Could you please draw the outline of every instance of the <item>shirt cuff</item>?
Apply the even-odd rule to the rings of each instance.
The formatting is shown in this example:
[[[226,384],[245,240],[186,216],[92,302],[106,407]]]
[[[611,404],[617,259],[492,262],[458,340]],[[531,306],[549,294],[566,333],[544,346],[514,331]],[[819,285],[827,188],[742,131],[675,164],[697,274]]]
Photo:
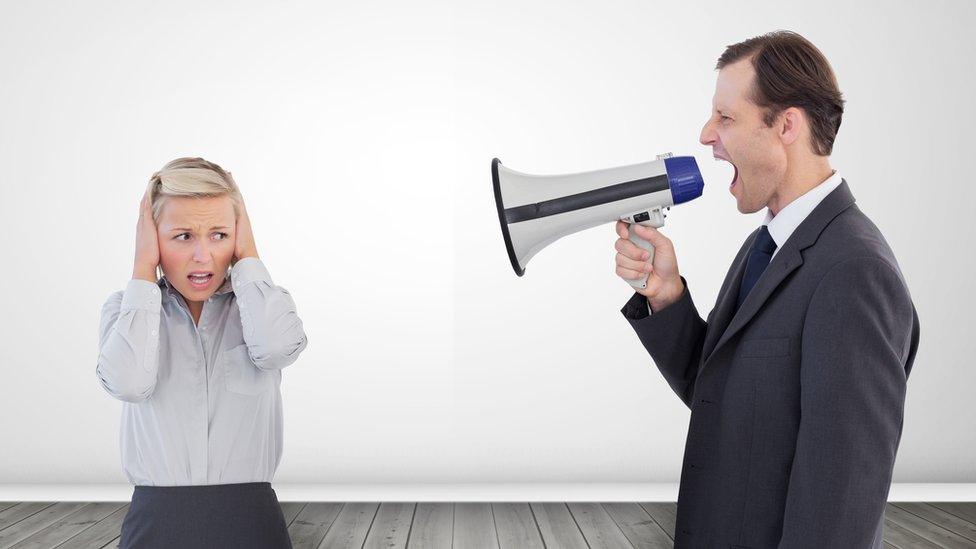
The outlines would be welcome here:
[[[263,281],[273,285],[269,272],[261,260],[256,257],[249,257],[238,260],[231,269],[231,279],[233,290],[237,291],[247,284],[253,282]]]
[[[161,295],[159,286],[155,283],[140,279],[130,279],[123,293],[120,310],[143,310],[151,312],[159,313],[161,306]]]

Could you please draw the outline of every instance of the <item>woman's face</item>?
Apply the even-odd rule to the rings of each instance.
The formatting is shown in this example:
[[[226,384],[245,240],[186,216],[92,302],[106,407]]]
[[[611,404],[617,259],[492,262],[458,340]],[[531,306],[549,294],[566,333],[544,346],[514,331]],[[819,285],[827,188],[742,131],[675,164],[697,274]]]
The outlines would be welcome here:
[[[187,301],[206,301],[222,284],[235,251],[235,239],[236,217],[232,198],[227,196],[201,198],[185,197],[171,197],[166,199],[157,223],[161,267],[165,276]]]

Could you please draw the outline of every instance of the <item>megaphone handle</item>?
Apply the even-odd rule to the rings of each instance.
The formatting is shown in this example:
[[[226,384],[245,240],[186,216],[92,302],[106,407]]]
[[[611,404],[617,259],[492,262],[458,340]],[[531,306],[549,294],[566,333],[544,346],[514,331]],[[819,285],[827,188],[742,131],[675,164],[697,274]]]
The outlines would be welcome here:
[[[649,256],[645,263],[653,263],[654,253],[654,248],[651,243],[638,236],[632,228],[629,228],[629,240],[639,247],[649,252]],[[633,279],[627,279],[631,286],[637,289],[645,289],[649,273],[645,273],[641,278]]]

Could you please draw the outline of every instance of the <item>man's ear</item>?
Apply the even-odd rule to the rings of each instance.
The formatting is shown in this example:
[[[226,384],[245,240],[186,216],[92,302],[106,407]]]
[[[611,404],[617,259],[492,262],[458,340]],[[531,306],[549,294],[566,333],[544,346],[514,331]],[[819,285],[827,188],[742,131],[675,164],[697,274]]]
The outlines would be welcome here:
[[[779,117],[779,136],[784,145],[788,146],[793,144],[800,136],[802,128],[806,126],[805,115],[801,109],[794,107],[789,107],[782,112]]]

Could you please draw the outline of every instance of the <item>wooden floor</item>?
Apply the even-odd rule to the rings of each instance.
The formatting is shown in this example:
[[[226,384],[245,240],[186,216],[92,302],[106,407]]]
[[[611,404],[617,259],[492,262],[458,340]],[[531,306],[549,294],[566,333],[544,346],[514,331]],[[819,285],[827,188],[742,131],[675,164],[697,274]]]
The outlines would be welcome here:
[[[281,505],[295,549],[318,548],[406,547],[427,548],[665,548],[673,546],[675,503],[358,503],[285,502]],[[120,526],[129,505],[124,502],[0,502],[0,548],[108,548],[117,546]],[[900,548],[976,548],[976,503],[935,503],[894,503],[887,506],[885,528],[886,547]]]

